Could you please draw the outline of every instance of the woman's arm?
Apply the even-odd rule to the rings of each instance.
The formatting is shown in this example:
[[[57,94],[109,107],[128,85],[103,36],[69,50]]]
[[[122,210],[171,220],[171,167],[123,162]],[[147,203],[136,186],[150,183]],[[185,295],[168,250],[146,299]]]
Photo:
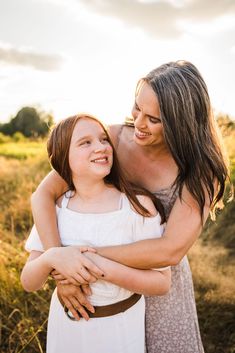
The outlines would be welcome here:
[[[105,276],[101,278],[112,283],[136,293],[147,295],[165,295],[169,291],[171,284],[171,272],[170,268],[162,270],[142,270],[131,268],[116,262],[110,260],[93,253],[88,253],[84,256],[87,256],[101,268],[105,269]]]
[[[61,244],[57,226],[55,204],[56,200],[68,189],[68,187],[64,180],[53,170],[43,179],[36,190],[33,194],[31,198],[31,203],[33,216],[35,224],[41,240],[45,249],[55,246],[60,246]]]
[[[178,198],[175,203],[172,210],[165,229],[163,237],[154,239],[144,240],[125,245],[101,248],[97,249],[98,254],[105,257],[132,267],[145,269],[175,265],[179,263],[183,257],[188,251],[202,231],[202,225],[199,207],[198,206],[195,200],[185,187],[182,194],[182,201]],[[210,204],[207,198],[204,210],[204,223],[207,218],[210,210]]]

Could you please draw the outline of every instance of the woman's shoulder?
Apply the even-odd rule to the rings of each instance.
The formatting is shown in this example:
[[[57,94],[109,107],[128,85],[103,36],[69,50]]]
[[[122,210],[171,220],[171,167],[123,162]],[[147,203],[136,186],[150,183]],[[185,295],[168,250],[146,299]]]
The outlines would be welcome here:
[[[108,132],[113,143],[115,148],[117,148],[119,144],[120,140],[121,140],[125,139],[128,134],[132,135],[132,131],[134,126],[132,122],[132,124],[127,122],[127,120],[124,120],[126,121],[122,124],[114,124],[109,126],[108,128]]]

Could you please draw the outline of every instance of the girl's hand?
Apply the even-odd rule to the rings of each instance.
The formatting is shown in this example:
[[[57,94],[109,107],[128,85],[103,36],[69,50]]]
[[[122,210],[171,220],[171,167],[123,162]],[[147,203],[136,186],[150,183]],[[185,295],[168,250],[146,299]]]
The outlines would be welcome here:
[[[60,282],[64,280],[65,281],[66,279],[62,274],[55,270],[53,270],[50,274],[52,278],[56,281]]]
[[[94,312],[94,309],[87,299],[86,295],[90,295],[91,291],[87,285],[84,289],[84,286],[81,287],[72,285],[63,285],[59,283],[57,285],[57,292],[60,297],[63,301],[65,305],[69,310],[75,318],[76,320],[80,320],[80,318],[77,312],[78,311],[83,318],[87,321],[89,320],[89,315],[86,310],[86,309],[91,312]]]
[[[60,273],[55,270],[53,270],[50,274],[53,279],[61,284],[73,284]],[[97,280],[96,276],[91,274],[91,281],[88,283],[95,283]],[[88,287],[89,289],[89,285],[87,285],[77,282],[76,285],[78,286],[82,286],[83,290]],[[85,292],[84,290],[85,294],[88,294]],[[89,293],[88,295],[90,295]]]
[[[81,284],[87,284],[90,282],[95,282],[97,278],[104,277],[104,272],[92,262],[92,260],[82,254],[78,246],[70,246],[66,247],[51,248],[47,250],[48,256],[47,254],[49,264],[64,278],[74,285]],[[88,251],[87,249],[82,252]],[[84,248],[88,249],[88,247],[84,247]]]

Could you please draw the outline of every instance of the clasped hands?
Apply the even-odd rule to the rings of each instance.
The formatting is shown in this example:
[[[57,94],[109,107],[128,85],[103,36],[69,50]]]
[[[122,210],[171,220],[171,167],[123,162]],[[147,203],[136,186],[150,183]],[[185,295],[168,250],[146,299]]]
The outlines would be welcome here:
[[[94,312],[94,308],[87,299],[87,296],[91,295],[91,290],[89,284],[97,281],[97,279],[103,278],[105,275],[104,271],[97,266],[92,260],[94,260],[96,256],[96,250],[87,246],[69,246],[67,247],[63,247],[53,248],[52,265],[54,269],[51,273],[52,277],[56,280],[58,293],[65,305],[77,320],[81,319],[79,318],[78,311],[85,320],[90,320],[87,311]]]

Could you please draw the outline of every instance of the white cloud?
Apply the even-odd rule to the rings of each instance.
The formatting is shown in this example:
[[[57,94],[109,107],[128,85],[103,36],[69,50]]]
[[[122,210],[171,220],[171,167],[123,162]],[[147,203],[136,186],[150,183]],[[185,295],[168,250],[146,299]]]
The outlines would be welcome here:
[[[20,48],[12,47],[6,44],[0,43],[0,61],[12,65],[28,66],[38,70],[49,71],[57,70],[61,67],[64,60],[60,55],[50,55],[36,52],[31,49],[27,48]]]
[[[128,26],[137,27],[148,32],[148,33],[157,38],[174,38],[180,36],[182,33],[182,28],[178,27],[178,21],[185,21],[195,23],[201,23],[207,21],[212,21],[220,17],[228,15],[235,15],[235,2],[232,0],[223,1],[217,0],[169,0],[147,1],[125,0],[113,0],[112,2],[109,0],[78,0],[78,4],[82,4],[89,10],[104,16],[111,16],[120,19]]]

